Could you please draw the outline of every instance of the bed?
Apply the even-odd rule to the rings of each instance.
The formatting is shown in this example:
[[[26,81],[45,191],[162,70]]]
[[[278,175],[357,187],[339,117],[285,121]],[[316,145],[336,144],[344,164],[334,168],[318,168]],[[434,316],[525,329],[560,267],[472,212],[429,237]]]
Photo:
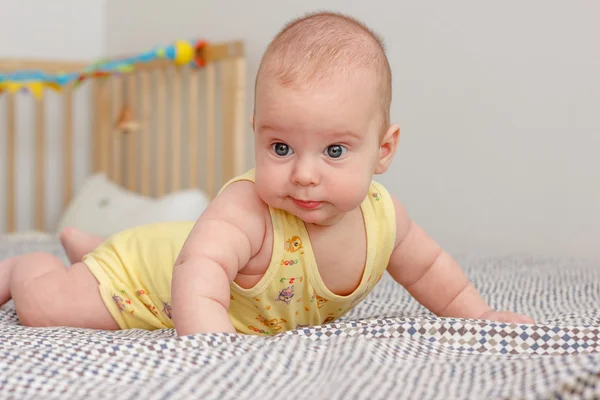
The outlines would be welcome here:
[[[178,338],[173,330],[109,332],[68,328],[26,328],[19,324],[11,302],[0,308],[0,398],[15,398],[224,399],[257,398],[378,399],[399,398],[599,398],[600,380],[600,261],[575,258],[553,258],[523,254],[496,256],[458,254],[454,255],[491,306],[530,314],[539,323],[530,326],[433,317],[386,274],[374,291],[356,309],[334,323],[287,332],[267,338],[229,334],[206,334]],[[111,182],[141,196],[159,198],[186,188],[200,188],[210,199],[223,181],[245,169],[244,47],[238,42],[203,46],[205,64],[197,71],[171,71],[183,67],[157,63],[136,69],[136,83],[127,83],[132,77],[115,75],[89,81],[93,115],[89,175],[105,174]],[[25,177],[12,158],[8,156],[5,197],[6,229],[0,237],[0,259],[33,251],[47,251],[67,260],[54,231],[49,228],[45,196],[36,196],[31,213],[35,217],[33,229],[17,227],[15,215],[21,202],[14,195],[16,182]],[[72,182],[80,164],[65,158],[62,170],[62,210],[67,210],[80,195],[83,187]],[[49,189],[39,151],[33,181],[39,194]],[[43,100],[37,100],[34,116],[37,145],[45,139],[42,115]],[[18,131],[9,113],[8,124],[0,130],[12,147]],[[72,119],[73,109],[69,110],[73,88],[64,89],[64,119]],[[52,63],[0,62],[0,66],[58,66]],[[71,151],[73,130],[67,122],[62,143]],[[166,100],[167,93],[179,99],[182,88],[194,87],[186,101]],[[169,109],[166,113],[142,101],[150,96]],[[155,74],[154,85],[146,87],[144,74]],[[147,132],[152,124],[151,141],[135,132]],[[201,110],[202,118],[196,119],[186,110]],[[7,107],[14,111],[16,94],[12,94]],[[169,152],[164,151],[167,138],[171,144]],[[185,125],[181,119],[184,113],[190,118]],[[176,76],[167,82],[163,75]]]

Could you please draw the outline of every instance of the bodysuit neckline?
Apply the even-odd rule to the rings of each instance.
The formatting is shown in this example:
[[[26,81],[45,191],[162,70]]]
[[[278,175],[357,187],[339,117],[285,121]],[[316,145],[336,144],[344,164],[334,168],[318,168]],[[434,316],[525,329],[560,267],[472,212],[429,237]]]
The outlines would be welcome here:
[[[375,256],[374,249],[372,245],[374,232],[373,226],[370,222],[373,216],[371,208],[367,205],[368,197],[360,205],[360,209],[366,236],[366,255],[360,282],[356,289],[351,293],[347,295],[339,295],[334,293],[328,288],[323,280],[319,270],[313,246],[306,225],[303,220],[296,217],[301,231],[303,247],[308,256],[305,260],[307,265],[310,270],[309,278],[314,288],[319,295],[331,301],[345,301],[354,297],[362,293],[364,285],[368,282],[369,278],[372,273],[373,264]]]

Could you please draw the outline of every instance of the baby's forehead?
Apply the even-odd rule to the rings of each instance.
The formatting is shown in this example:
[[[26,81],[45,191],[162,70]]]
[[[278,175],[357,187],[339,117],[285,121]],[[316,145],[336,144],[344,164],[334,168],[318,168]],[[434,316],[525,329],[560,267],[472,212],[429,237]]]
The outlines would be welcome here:
[[[313,93],[337,91],[341,91],[350,86],[363,86],[368,80],[368,87],[375,87],[380,88],[385,85],[385,78],[371,66],[361,65],[341,59],[337,60],[324,59],[310,64],[301,62],[290,66],[289,60],[274,59],[266,63],[256,84],[256,88],[287,88],[308,93]]]
[[[265,72],[255,88],[258,93],[264,93],[270,96],[287,96],[291,94],[297,97],[335,97],[335,95],[348,96],[360,93],[367,98],[371,99],[370,93],[375,94],[375,90],[380,88],[381,78],[374,71],[366,69],[338,69],[334,70],[323,71],[320,73],[311,75],[306,71],[299,72],[293,76],[274,72]]]
[[[323,87],[310,90],[298,90],[291,88],[282,88],[278,90],[262,89],[256,98],[254,112],[254,130],[265,138],[273,136],[311,138],[322,141],[361,139],[369,133],[378,129],[377,125],[381,117],[377,100],[375,95],[361,95],[359,91],[349,94],[337,95],[336,89]]]
[[[381,44],[373,34],[361,27],[347,20],[339,18],[319,18],[292,25],[277,36],[265,53],[258,72],[257,84],[264,78],[277,78],[282,85],[302,85],[319,84],[334,81],[338,78],[344,78],[348,75],[359,73],[371,73],[380,80],[384,80],[388,74],[386,70],[386,58]]]

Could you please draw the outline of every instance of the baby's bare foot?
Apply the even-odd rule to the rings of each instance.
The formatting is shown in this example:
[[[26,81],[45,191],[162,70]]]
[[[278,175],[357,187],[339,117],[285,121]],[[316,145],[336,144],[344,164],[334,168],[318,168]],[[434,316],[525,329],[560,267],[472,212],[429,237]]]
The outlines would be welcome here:
[[[98,245],[102,243],[103,239],[83,232],[75,228],[67,227],[59,234],[61,245],[62,245],[69,260],[73,264],[82,261],[83,256],[95,249]]]
[[[74,251],[74,247],[76,247],[76,236],[79,232],[76,228],[67,227],[61,231],[59,236],[61,244],[69,260],[73,264],[82,260],[78,260]]]

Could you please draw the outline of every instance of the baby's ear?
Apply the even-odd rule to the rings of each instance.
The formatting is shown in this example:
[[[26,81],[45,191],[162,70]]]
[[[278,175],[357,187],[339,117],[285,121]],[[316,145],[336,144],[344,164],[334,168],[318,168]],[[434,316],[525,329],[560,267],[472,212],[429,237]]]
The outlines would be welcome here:
[[[250,124],[251,129],[254,130],[254,120],[253,116],[254,115],[250,116],[249,122]]]
[[[392,124],[388,129],[384,135],[381,140],[379,151],[379,158],[377,166],[375,170],[375,174],[381,174],[386,172],[395,154],[399,138],[400,128],[398,124]]]

